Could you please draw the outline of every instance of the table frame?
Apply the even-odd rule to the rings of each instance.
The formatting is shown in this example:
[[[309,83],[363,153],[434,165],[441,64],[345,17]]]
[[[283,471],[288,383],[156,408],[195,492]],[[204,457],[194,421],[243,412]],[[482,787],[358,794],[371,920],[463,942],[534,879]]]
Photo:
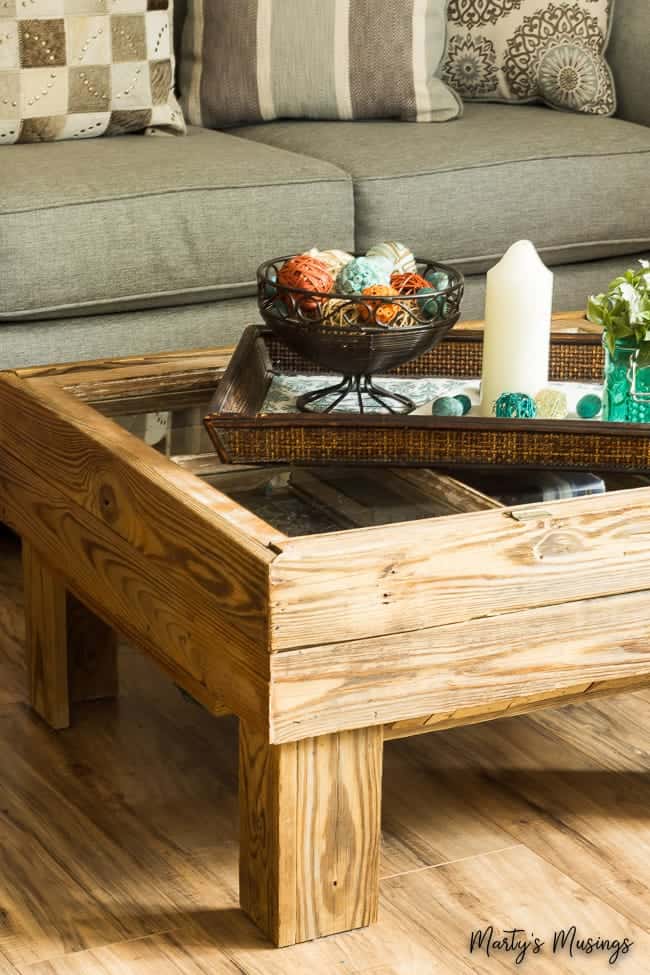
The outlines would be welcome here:
[[[193,407],[207,399],[228,361],[229,350],[178,353],[22,370],[0,374],[0,517],[23,537],[28,666],[32,706],[52,728],[68,727],[71,702],[116,694],[115,630],[152,657],[170,677],[216,715],[232,711],[240,719],[240,904],[276,945],[286,945],[369,924],[378,916],[382,741],[578,701],[650,683],[648,600],[650,585],[650,487],[596,497],[512,508],[476,503],[468,513],[291,540],[196,477],[190,464],[181,467],[124,431],[106,415],[160,409]],[[588,328],[575,316],[561,316],[556,329]]]

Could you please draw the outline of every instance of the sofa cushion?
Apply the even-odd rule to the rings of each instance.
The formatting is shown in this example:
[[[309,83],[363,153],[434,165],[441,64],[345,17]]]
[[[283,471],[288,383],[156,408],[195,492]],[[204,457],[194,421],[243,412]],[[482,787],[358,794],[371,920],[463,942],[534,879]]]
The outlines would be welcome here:
[[[402,240],[420,255],[448,259],[471,273],[486,270],[518,238],[532,238],[548,264],[572,263],[622,254],[633,254],[650,246],[650,197],[645,191],[650,155],[650,129],[615,119],[565,114],[538,106],[466,105],[464,117],[448,126],[413,126],[398,122],[279,122],[234,130],[246,138],[327,160],[351,174],[355,183],[356,248],[362,250],[379,240]]]
[[[0,4],[0,145],[71,139],[76,141],[104,135],[120,135],[156,125],[181,134],[186,130],[182,114],[173,94],[174,56],[171,36],[173,25],[172,0],[120,0],[119,6],[93,0],[3,0]]]
[[[189,0],[180,61],[180,85],[183,108],[189,122],[216,129],[280,118],[319,119],[395,118],[423,122],[445,121],[461,115],[462,105],[458,96],[437,75],[445,53],[447,29],[447,0],[338,0],[284,0],[278,3],[261,0]]]
[[[449,41],[442,76],[463,98],[514,103],[542,101],[554,108],[600,115],[612,115],[617,104],[611,70],[604,58],[607,45],[615,6],[610,0],[574,0],[558,4],[549,0],[544,4],[537,0],[519,0],[503,3],[478,3],[474,0],[450,0],[448,9]]]
[[[256,266],[267,257],[308,248],[318,239],[346,249],[353,245],[353,202],[350,178],[331,164],[220,133],[191,129],[186,139],[146,136],[6,147],[0,154],[0,320],[68,316],[254,294]]]

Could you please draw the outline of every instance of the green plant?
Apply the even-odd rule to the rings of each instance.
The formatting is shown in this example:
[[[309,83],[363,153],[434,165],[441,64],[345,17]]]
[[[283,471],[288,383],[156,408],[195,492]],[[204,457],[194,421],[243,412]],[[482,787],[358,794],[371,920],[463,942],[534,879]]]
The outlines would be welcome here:
[[[610,351],[613,355],[616,341],[631,337],[639,347],[638,366],[650,366],[650,262],[642,260],[640,269],[630,269],[610,283],[607,292],[591,297],[588,303],[587,319],[603,327],[605,340]]]

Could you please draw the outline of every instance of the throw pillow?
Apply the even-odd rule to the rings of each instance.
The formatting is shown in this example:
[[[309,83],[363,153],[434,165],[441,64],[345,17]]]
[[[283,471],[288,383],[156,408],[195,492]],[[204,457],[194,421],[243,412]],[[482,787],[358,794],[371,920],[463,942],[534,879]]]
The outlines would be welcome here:
[[[542,101],[553,108],[599,115],[612,115],[617,107],[612,73],[604,57],[609,37],[614,0],[463,0],[450,0],[448,9],[449,41],[442,77],[465,99],[512,102]]]
[[[399,118],[418,121],[445,121],[461,114],[460,99],[436,76],[446,47],[446,0],[231,0],[190,0],[184,31],[180,82],[182,104],[188,121],[215,129],[282,118],[338,119]]]
[[[153,126],[184,132],[183,117],[172,93],[174,72],[171,0],[0,0],[0,144],[76,139],[133,132]]]

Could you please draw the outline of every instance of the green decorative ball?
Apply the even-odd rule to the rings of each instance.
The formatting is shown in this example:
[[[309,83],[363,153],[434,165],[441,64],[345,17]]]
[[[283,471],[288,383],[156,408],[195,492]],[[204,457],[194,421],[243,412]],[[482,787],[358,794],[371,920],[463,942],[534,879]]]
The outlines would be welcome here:
[[[494,405],[495,416],[499,418],[520,419],[533,419],[536,415],[536,406],[534,400],[526,394],[522,393],[508,393],[501,394]]]
[[[427,273],[426,278],[437,291],[444,291],[450,287],[450,280],[447,273],[439,270],[437,271],[434,270]]]
[[[423,315],[431,319],[438,317],[439,313],[439,302],[435,291],[431,288],[420,288],[416,293],[418,304]]]
[[[465,394],[459,394],[453,397],[461,404],[462,410],[462,415],[465,415],[471,411],[472,405],[471,399]]]
[[[266,281],[264,285],[264,292],[267,297],[273,297],[277,292],[277,272],[274,266],[268,269]]]
[[[435,416],[463,416],[463,406],[457,397],[449,396],[442,396],[435,400],[432,407],[432,414]]]
[[[578,401],[576,409],[577,414],[580,418],[587,419],[591,419],[598,415],[602,408],[602,398],[596,394],[586,394]]]

